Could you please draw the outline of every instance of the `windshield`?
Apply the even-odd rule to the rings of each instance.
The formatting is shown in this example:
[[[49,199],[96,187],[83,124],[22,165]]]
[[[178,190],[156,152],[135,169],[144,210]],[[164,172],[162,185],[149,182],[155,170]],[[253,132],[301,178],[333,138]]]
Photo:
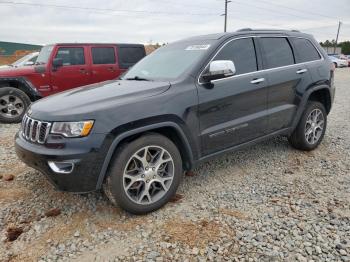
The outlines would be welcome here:
[[[181,42],[162,47],[159,49],[147,56],[135,65],[124,75],[122,79],[133,80],[172,80],[176,79],[180,76],[193,65],[208,51],[210,44],[206,43],[195,44],[187,42]]]
[[[51,45],[47,45],[49,46],[45,46],[42,48],[36,61],[36,64],[45,64],[47,63],[51,53],[53,49],[53,46]]]

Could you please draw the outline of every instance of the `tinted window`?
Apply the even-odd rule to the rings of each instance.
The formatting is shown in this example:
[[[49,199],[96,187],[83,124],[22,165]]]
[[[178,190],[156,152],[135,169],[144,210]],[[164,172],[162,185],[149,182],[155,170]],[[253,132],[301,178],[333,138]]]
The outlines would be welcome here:
[[[115,55],[115,51],[113,47],[92,47],[92,56],[93,64],[115,64],[116,62]]]
[[[257,64],[256,60],[255,49],[253,41],[251,38],[240,39],[234,40],[225,45],[213,60],[230,60],[234,62],[236,69],[236,74],[241,74],[256,71],[257,69]]]
[[[318,52],[310,41],[306,39],[298,38],[291,38],[291,42],[292,41],[295,48],[296,56],[296,62],[298,63],[310,61],[319,60],[320,56]]]
[[[265,60],[265,68],[272,68],[284,66],[294,64],[294,59],[292,50],[288,41],[286,38],[262,38],[260,39],[264,52]]]
[[[143,48],[139,47],[119,47],[119,53],[118,51],[119,59],[119,63],[122,68],[127,68],[133,65],[143,58],[145,56],[145,52]]]
[[[58,51],[55,58],[60,58],[63,60],[63,64],[64,66],[75,65],[81,65],[85,64],[84,49],[81,47],[60,47],[58,50]]]

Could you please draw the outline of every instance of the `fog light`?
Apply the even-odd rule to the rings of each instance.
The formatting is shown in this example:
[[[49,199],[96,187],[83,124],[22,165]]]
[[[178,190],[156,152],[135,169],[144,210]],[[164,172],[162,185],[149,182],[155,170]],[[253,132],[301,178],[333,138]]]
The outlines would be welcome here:
[[[56,173],[64,174],[68,174],[72,172],[74,168],[74,162],[60,162],[48,161],[48,164],[52,171]]]

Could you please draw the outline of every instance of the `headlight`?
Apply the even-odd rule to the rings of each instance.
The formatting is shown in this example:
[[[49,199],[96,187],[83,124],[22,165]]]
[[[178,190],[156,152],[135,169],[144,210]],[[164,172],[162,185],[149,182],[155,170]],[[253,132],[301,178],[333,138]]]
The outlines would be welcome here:
[[[62,135],[66,137],[82,137],[87,136],[90,132],[93,126],[94,121],[92,120],[88,120],[90,121],[70,122],[54,122],[51,129],[51,133],[54,134],[58,134]]]

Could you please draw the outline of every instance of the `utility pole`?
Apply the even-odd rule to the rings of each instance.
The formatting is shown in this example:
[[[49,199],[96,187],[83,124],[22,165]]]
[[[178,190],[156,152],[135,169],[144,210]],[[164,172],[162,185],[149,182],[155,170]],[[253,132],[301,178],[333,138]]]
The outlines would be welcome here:
[[[342,22],[340,21],[339,20],[337,33],[336,37],[336,40],[334,46],[334,52],[333,53],[335,54],[338,41],[339,33]]]
[[[228,31],[227,30],[227,9],[228,3],[232,2],[229,0],[225,0],[225,13],[223,14],[224,18],[224,32]]]

